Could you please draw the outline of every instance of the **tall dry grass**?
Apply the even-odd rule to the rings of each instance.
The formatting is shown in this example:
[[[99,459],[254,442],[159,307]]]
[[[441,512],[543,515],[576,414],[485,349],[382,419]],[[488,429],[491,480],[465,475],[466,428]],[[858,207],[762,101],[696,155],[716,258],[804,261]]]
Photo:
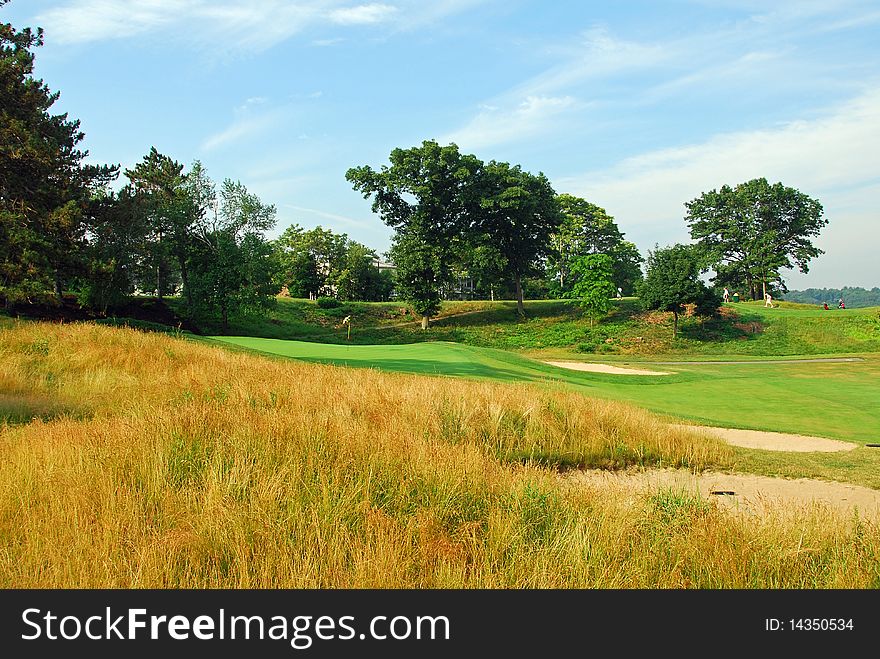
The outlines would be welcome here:
[[[559,391],[283,362],[227,352],[169,337],[87,325],[22,324],[0,332],[0,412],[7,420],[0,430],[0,587],[863,587],[880,585],[880,540],[875,526],[819,511],[811,516],[745,519],[678,491],[622,500],[561,484],[558,467],[650,465],[701,467],[730,465],[732,453],[725,444],[669,427],[636,408]]]

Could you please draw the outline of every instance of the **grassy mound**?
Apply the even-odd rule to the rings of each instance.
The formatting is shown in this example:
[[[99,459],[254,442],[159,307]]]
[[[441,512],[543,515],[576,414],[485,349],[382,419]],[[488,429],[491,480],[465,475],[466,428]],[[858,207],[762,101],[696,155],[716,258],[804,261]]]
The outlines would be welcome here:
[[[419,321],[402,303],[345,303],[333,309],[322,309],[313,301],[278,298],[277,305],[263,315],[233,320],[226,335],[344,344],[385,345],[432,341],[445,341],[490,348],[561,355],[585,355],[640,357],[662,355],[718,356],[725,355],[745,357],[835,354],[880,352],[880,308],[823,311],[820,307],[782,302],[772,310],[751,302],[724,305],[720,317],[703,321],[686,315],[681,321],[679,338],[672,340],[672,314],[642,311],[636,299],[617,300],[610,315],[592,327],[574,302],[563,300],[527,301],[525,319],[519,318],[514,301],[445,302],[440,313],[426,333],[420,329]],[[351,316],[351,339],[341,320]],[[220,334],[219,328],[204,327],[204,334]]]
[[[875,530],[820,510],[794,518],[744,519],[683,493],[668,492],[612,501],[602,493],[565,486],[555,471],[564,466],[686,465],[696,469],[731,465],[730,447],[665,425],[647,413],[622,404],[592,400],[577,394],[520,386],[411,376],[269,360],[220,350],[165,335],[89,325],[23,324],[0,331],[0,386],[10,397],[51,399],[61,406],[54,414],[0,427],[0,587],[867,587],[880,585],[880,541]]]

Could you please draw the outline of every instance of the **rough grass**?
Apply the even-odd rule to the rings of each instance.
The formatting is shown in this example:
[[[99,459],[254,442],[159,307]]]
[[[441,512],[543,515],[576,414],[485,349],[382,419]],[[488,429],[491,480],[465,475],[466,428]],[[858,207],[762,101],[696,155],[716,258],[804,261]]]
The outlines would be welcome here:
[[[273,361],[198,345],[168,336],[105,327],[23,324],[0,331],[0,378],[5,396],[46,398],[79,411],[0,427],[0,587],[744,587],[749,588],[880,587],[880,538],[872,522],[847,520],[827,511],[792,518],[785,510],[764,520],[744,519],[683,492],[666,491],[625,500],[611,500],[601,492],[567,487],[555,473],[560,466],[686,465],[696,469],[728,465],[733,452],[722,443],[670,428],[648,414],[621,404],[527,387],[400,375]]]

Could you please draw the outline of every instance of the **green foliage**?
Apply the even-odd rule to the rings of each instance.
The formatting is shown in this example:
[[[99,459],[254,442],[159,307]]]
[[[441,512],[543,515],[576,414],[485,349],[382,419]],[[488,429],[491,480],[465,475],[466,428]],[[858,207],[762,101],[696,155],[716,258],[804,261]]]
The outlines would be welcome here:
[[[250,194],[240,182],[233,182],[226,179],[221,190],[222,207],[209,232],[199,235],[187,260],[193,302],[191,307],[195,318],[205,320],[219,316],[224,330],[228,329],[230,315],[259,311],[272,304],[279,285],[273,278],[278,269],[274,259],[274,249],[262,234],[274,225],[275,207],[263,204],[256,195]]]
[[[571,272],[577,277],[572,292],[591,322],[591,327],[595,320],[605,315],[612,307],[612,298],[616,292],[613,281],[612,260],[607,254],[587,254],[570,262]]]
[[[763,296],[763,287],[777,287],[784,290],[784,282],[780,273],[783,268],[796,268],[807,273],[810,260],[824,252],[812,244],[811,239],[817,236],[828,221],[823,215],[823,207],[818,201],[796,190],[778,183],[771,185],[762,177],[732,187],[725,185],[685,204],[687,209],[686,221],[692,238],[697,241],[705,263],[716,271],[716,285],[744,286],[753,300]]]
[[[34,49],[42,45],[43,31],[27,28],[18,30],[9,24],[0,24],[0,97],[3,101],[0,116],[0,261],[0,297],[8,306],[21,301],[39,302],[54,297],[60,299],[63,287],[83,271],[83,251],[88,227],[84,208],[93,192],[104,189],[118,174],[118,168],[83,164],[88,152],[77,148],[84,137],[78,120],[69,120],[67,114],[51,115],[51,109],[60,95],[33,77]]]
[[[326,296],[321,296],[316,299],[316,303],[319,308],[324,309],[330,309],[338,307],[341,305],[340,301],[335,298]]]
[[[577,273],[573,272],[572,265],[577,259],[590,254],[605,254],[612,258],[612,279],[614,286],[622,289],[624,295],[631,295],[637,282],[642,278],[640,265],[643,260],[634,244],[623,239],[624,235],[619,229],[614,220],[604,209],[578,197],[568,194],[559,194],[558,198],[563,218],[562,222],[551,238],[552,250],[547,261],[547,275],[554,283],[553,293],[561,297],[571,297],[573,288],[577,280]]]
[[[562,219],[556,194],[543,172],[536,175],[523,171],[519,165],[512,166],[503,162],[491,161],[483,169],[479,177],[480,195],[480,214],[476,229],[488,238],[487,242],[493,246],[504,260],[514,279],[519,313],[524,316],[522,281],[525,276],[537,271],[540,262],[550,251],[550,237],[558,228]]]
[[[639,288],[639,296],[646,308],[672,312],[674,317],[673,338],[677,334],[679,317],[685,304],[702,302],[701,309],[705,312],[713,299],[707,291],[704,283],[699,279],[700,271],[699,256],[694,246],[678,245],[662,249],[657,248],[648,255],[646,276]]]
[[[394,149],[389,156],[390,164],[377,171],[366,165],[347,170],[346,178],[366,199],[372,198],[372,209],[385,223],[396,231],[392,249],[393,259],[398,268],[398,293],[423,315],[425,328],[429,318],[437,312],[440,298],[439,287],[449,278],[455,240],[470,226],[471,218],[478,206],[476,191],[476,177],[482,165],[475,156],[460,153],[456,145],[441,146],[435,141],[424,141],[421,146],[405,149]]]

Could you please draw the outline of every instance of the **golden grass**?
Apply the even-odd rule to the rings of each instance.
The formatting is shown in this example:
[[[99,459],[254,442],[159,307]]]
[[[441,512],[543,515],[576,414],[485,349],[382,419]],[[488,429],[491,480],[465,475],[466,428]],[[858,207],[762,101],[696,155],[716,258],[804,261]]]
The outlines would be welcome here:
[[[867,587],[880,585],[880,539],[875,525],[819,511],[813,516],[743,519],[685,493],[669,492],[626,500],[565,486],[554,471],[560,467],[685,466],[696,469],[730,466],[733,453],[724,443],[672,428],[636,408],[561,391],[282,362],[206,347],[170,337],[87,325],[22,324],[0,331],[0,389],[10,413],[0,429],[0,587],[487,587],[640,587]]]

